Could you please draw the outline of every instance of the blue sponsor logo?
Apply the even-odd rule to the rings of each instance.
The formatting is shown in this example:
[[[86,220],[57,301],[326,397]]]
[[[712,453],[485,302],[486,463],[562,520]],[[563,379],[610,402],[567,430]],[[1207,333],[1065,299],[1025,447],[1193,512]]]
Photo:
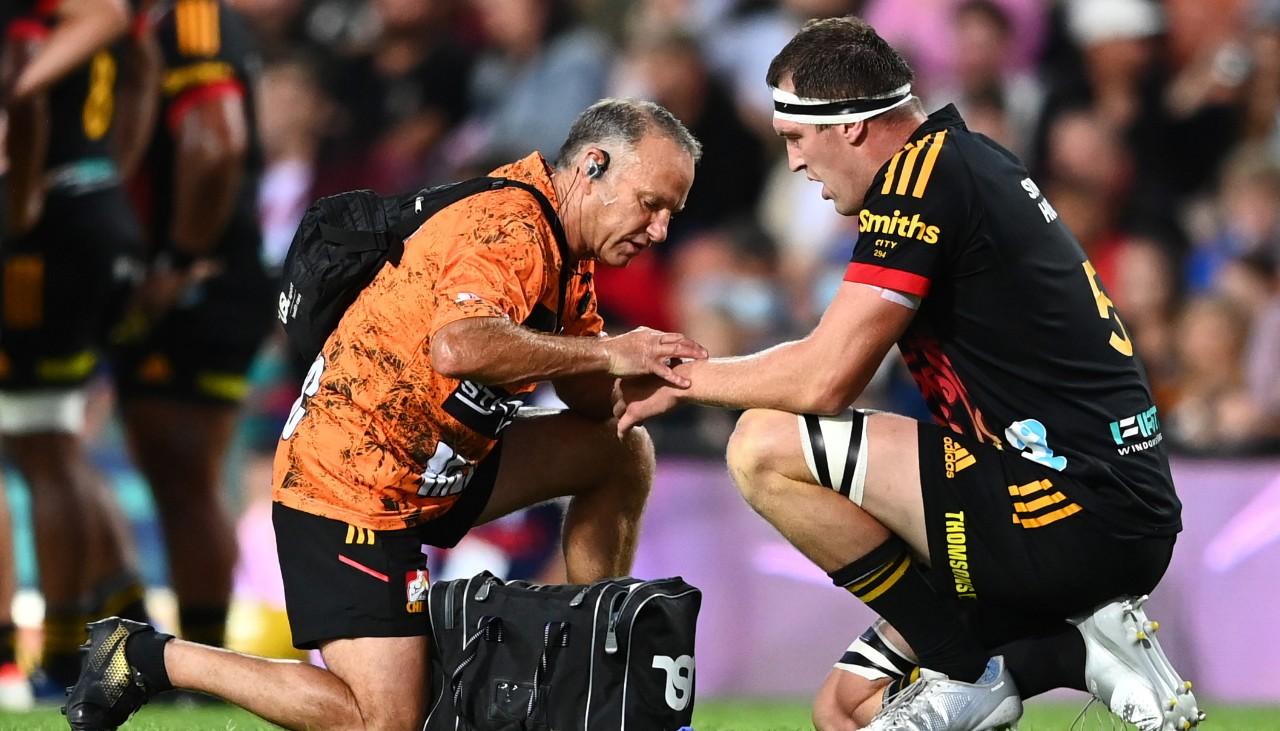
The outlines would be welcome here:
[[[1021,450],[1023,457],[1058,471],[1064,470],[1068,461],[1065,456],[1055,455],[1048,443],[1047,430],[1043,423],[1035,418],[1013,422],[1005,431],[1006,440],[1016,449]]]
[[[1110,423],[1110,431],[1118,453],[1124,455],[1148,449],[1160,443],[1163,439],[1156,407],[1152,406],[1145,411]]]

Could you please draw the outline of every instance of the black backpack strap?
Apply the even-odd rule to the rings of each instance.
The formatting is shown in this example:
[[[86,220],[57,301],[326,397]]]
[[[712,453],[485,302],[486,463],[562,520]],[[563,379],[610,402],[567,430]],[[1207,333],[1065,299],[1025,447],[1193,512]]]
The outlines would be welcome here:
[[[414,195],[402,199],[407,210],[402,210],[399,220],[390,230],[389,254],[388,259],[398,265],[404,249],[404,242],[430,217],[447,206],[478,193],[510,187],[518,188],[527,192],[537,201],[552,230],[562,260],[558,304],[555,316],[555,331],[559,331],[566,300],[569,281],[572,271],[572,264],[566,235],[557,211],[548,199],[537,187],[521,181],[498,177],[477,177],[451,184],[425,189]]]
[[[360,250],[371,250],[379,248],[378,243],[379,233],[370,231],[351,230],[333,226],[324,222],[319,222],[318,226],[321,235],[324,240],[347,247],[351,247]],[[399,255],[395,255],[394,260],[398,265]],[[401,253],[403,248],[401,243]]]
[[[491,178],[502,183],[493,187],[515,186],[531,194],[538,203],[553,232],[561,258],[560,284],[555,331],[559,331],[565,306],[569,281],[573,270],[573,266],[563,225],[557,212],[543,193],[537,188],[521,181],[502,178]]]

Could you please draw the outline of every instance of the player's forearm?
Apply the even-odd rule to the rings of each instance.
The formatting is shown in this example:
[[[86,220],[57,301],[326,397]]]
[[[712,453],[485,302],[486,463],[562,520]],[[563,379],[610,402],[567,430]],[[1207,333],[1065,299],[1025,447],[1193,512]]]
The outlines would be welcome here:
[[[446,376],[492,385],[553,379],[590,373],[608,372],[609,360],[602,338],[546,335],[520,326],[501,318],[486,317],[463,320],[445,326],[432,341],[431,352],[433,369]]]
[[[113,137],[115,155],[122,177],[129,177],[144,155],[153,132],[159,104],[159,75],[161,62],[159,49],[152,37],[146,36],[132,41],[123,55],[121,78],[117,91],[117,111]]]
[[[182,253],[197,257],[210,255],[223,234],[234,208],[243,178],[244,153],[214,136],[194,134],[181,136],[175,161],[174,180],[174,212],[169,239]]]
[[[748,356],[686,362],[676,369],[692,381],[692,386],[678,395],[682,401],[737,409],[762,408],[798,413],[836,414],[847,408],[866,386],[875,370],[875,365],[833,361],[822,354],[820,346],[811,339],[787,342]]]
[[[11,100],[22,101],[46,90],[56,81],[83,64],[96,53],[124,34],[128,25],[128,12],[122,0],[64,0],[61,6],[58,23],[44,40],[37,54],[18,76],[11,89]]]
[[[615,378],[607,373],[591,373],[557,379],[554,383],[557,395],[572,411],[590,418],[605,421],[613,417],[612,388]]]
[[[8,107],[8,128],[5,143],[9,164],[7,186],[8,231],[15,233],[27,232],[39,220],[43,207],[45,192],[43,175],[48,147],[50,122],[47,95],[40,94]]]

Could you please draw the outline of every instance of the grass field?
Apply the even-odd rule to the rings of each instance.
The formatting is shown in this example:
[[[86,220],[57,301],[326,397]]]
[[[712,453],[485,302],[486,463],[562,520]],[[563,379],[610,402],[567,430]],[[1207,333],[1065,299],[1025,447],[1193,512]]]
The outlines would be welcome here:
[[[798,731],[810,728],[807,707],[803,702],[705,700],[698,702],[694,725],[696,731]],[[143,710],[121,729],[129,731],[257,731],[277,728],[247,713],[222,707],[188,709],[154,706]],[[1090,711],[1082,722],[1072,726],[1081,708],[1081,704],[1031,703],[1019,727],[1021,731],[1107,731],[1124,728],[1102,714]],[[1210,717],[1201,728],[1211,731],[1280,731],[1280,707],[1233,707],[1217,706],[1210,702],[1207,706]],[[66,729],[66,723],[55,708],[24,714],[0,714],[0,731],[50,731]]]

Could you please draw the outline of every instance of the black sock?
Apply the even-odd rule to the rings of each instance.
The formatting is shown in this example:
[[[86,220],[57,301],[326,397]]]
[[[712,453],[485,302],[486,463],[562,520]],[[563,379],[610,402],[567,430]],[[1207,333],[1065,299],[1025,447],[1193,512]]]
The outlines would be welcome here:
[[[47,609],[44,617],[41,667],[52,682],[61,686],[70,686],[76,682],[80,671],[80,647],[88,637],[85,630],[86,616],[80,609],[53,608]]]
[[[1021,696],[1025,699],[1058,688],[1070,688],[1085,691],[1086,687],[1084,675],[1086,650],[1083,638],[1077,629],[1064,623],[1063,629],[1054,634],[1018,640],[1001,647],[996,653],[1004,656],[1007,667],[1015,682]]]
[[[0,666],[16,662],[16,626],[11,623],[0,624]]]
[[[150,618],[145,606],[145,588],[139,576],[130,571],[125,571],[102,581],[93,589],[93,605],[91,613],[95,619],[115,616],[144,623],[150,623]]]
[[[223,647],[225,639],[225,632],[228,609],[226,604],[218,606],[200,607],[181,607],[179,611],[179,622],[181,630],[181,636],[188,641],[216,647]]]
[[[125,656],[130,665],[136,669],[143,675],[148,690],[153,693],[157,693],[173,689],[164,660],[164,650],[166,643],[175,638],[171,635],[150,629],[131,634],[126,641]]]
[[[988,659],[987,653],[970,633],[956,609],[936,593],[916,567],[905,543],[895,535],[861,558],[829,574],[835,584],[848,590],[896,628],[913,649],[921,665],[963,682],[972,682],[981,676]]]

